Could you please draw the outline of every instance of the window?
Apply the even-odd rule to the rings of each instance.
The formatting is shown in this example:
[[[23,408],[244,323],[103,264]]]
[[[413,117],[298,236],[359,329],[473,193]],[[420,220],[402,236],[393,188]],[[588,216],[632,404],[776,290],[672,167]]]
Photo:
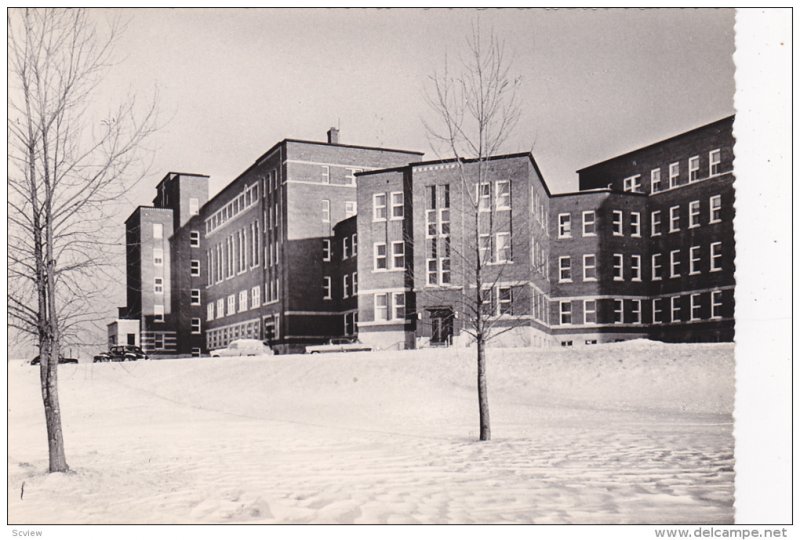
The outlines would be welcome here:
[[[164,348],[164,334],[162,333],[156,333],[158,334],[154,334],[154,349],[157,350],[163,350]]]
[[[679,213],[680,207],[678,206],[674,206],[669,209],[670,215],[670,225],[669,232],[675,232],[680,230],[680,211]]]
[[[321,179],[322,183],[326,184],[330,183],[330,167],[326,165],[322,166]]]
[[[480,211],[489,211],[491,208],[491,188],[489,183],[481,183],[478,187],[478,205]]]
[[[357,255],[357,235],[355,232],[351,237],[352,255],[355,256]]]
[[[392,320],[401,320],[405,319],[405,292],[400,292],[398,293],[392,293],[392,299],[393,303],[392,310]]]
[[[699,269],[700,257],[700,246],[692,246],[689,250],[689,275],[694,275],[700,273]]]
[[[498,233],[495,235],[496,241],[496,262],[500,263],[505,262],[511,262],[511,254],[510,233]]]
[[[661,298],[654,298],[652,301],[652,320],[654,324],[662,322],[661,317]]]
[[[374,249],[374,270],[387,270],[387,260],[386,243],[376,243],[373,245]]]
[[[404,209],[403,192],[391,192],[392,219],[402,219],[404,216]]]
[[[559,303],[560,307],[560,324],[565,325],[572,324],[572,316],[571,301],[563,301]]]
[[[679,258],[680,254],[680,250],[674,250],[670,252],[670,278],[680,277],[680,260]]]
[[[632,237],[641,237],[641,216],[639,212],[631,212],[631,218],[630,229]]]
[[[717,319],[721,318],[722,295],[722,291],[718,290],[714,290],[710,292],[711,296],[711,319]]]
[[[558,238],[571,238],[571,217],[569,213],[565,214],[558,214]]]
[[[191,305],[199,306],[201,303],[200,289],[191,289],[190,294],[190,301]]]
[[[660,262],[661,254],[657,253],[652,255],[652,260],[651,265],[652,269],[651,274],[651,280],[656,281],[661,280],[661,267]]]
[[[614,299],[614,318],[613,320],[614,324],[622,324],[624,321],[624,303],[623,299]]]
[[[596,258],[594,254],[584,254],[583,257],[583,281],[596,281],[597,277],[596,272]]]
[[[680,322],[680,296],[671,296],[670,299],[670,322]]]
[[[656,193],[661,191],[661,168],[651,170],[651,193]]]
[[[342,255],[343,259],[347,259],[349,256],[349,240],[346,236],[345,238],[344,236],[342,246],[343,250],[343,254]]]
[[[324,198],[321,202],[321,215],[323,223],[330,223],[330,200]]]
[[[624,179],[624,191],[629,192],[641,192],[641,178],[640,174],[635,176],[629,177]]]
[[[200,276],[200,261],[198,260],[191,260],[190,263],[190,268],[191,268],[190,272],[191,276]]]
[[[199,247],[200,245],[200,235],[199,231],[190,231],[190,247]]]
[[[690,294],[690,321],[695,321],[700,320],[700,294]]]
[[[669,187],[672,188],[676,187],[678,185],[679,169],[679,163],[678,162],[670,164],[669,169]]]
[[[487,234],[481,234],[479,237],[479,253],[482,264],[486,264],[492,262],[491,243],[491,237]]]
[[[160,248],[154,248],[153,251],[153,263],[155,266],[159,266],[163,265],[163,250]]]
[[[374,298],[374,320],[377,321],[384,320],[388,320],[388,294],[376,294]]]
[[[559,282],[571,282],[571,256],[563,256],[559,258]]]
[[[217,300],[216,305],[216,311],[217,315],[216,316],[217,318],[221,318],[225,316],[225,303],[224,299],[219,299]]]
[[[709,202],[710,208],[709,223],[716,223],[721,221],[721,195],[715,195],[709,198]]]
[[[651,236],[661,236],[661,211],[653,211],[651,214]]]
[[[641,281],[641,255],[631,255],[631,281]]]
[[[207,321],[212,321],[214,318],[214,303],[212,302],[207,304]]]
[[[404,248],[404,242],[400,241],[395,241],[397,242],[392,242],[392,269],[403,269],[405,265]]]
[[[161,277],[154,277],[154,293],[157,294],[163,294],[163,278]]]
[[[201,319],[199,318],[192,318],[191,321],[191,333],[194,334],[200,334],[201,332]]]
[[[248,290],[243,290],[239,292],[239,312],[243,312],[248,310]]]
[[[503,315],[505,314],[512,315],[512,291],[511,287],[498,287],[498,305],[499,315]]]
[[[373,221],[377,221],[386,220],[387,216],[387,198],[386,194],[373,194]]]
[[[689,158],[688,162],[689,176],[689,183],[693,182],[699,179],[699,169],[700,167],[699,156],[696,156]]]
[[[153,238],[156,239],[162,239],[163,237],[163,225],[159,223],[154,223],[153,226]]]
[[[615,236],[623,236],[623,212],[615,210],[612,213],[612,234]]]
[[[613,254],[613,281],[624,281],[623,266],[623,254]]]
[[[709,176],[717,175],[720,173],[721,153],[719,149],[715,149],[709,153]]]
[[[164,322],[165,319],[164,314],[164,306],[161,304],[155,304],[154,307],[154,322]]]
[[[357,205],[355,201],[346,201],[345,204],[345,217],[348,218],[353,216],[357,214]]]
[[[189,207],[190,215],[195,215],[199,214],[199,202],[197,198],[190,198],[189,201]]]
[[[358,289],[357,272],[353,272],[352,277],[352,292],[353,296],[357,295],[358,291]]]
[[[700,213],[700,201],[691,201],[689,204],[689,221],[688,228],[694,228],[699,227],[700,223],[699,221]]]
[[[346,177],[348,185],[355,185],[356,183],[356,173],[358,173],[363,171],[363,169],[357,168],[351,168],[350,170],[349,168],[349,173]]]
[[[507,180],[504,180],[495,182],[496,194],[496,210],[509,210],[511,207],[511,201],[510,182]]]
[[[329,300],[332,298],[331,277],[329,276],[323,276],[323,282],[322,286],[323,290],[323,300]]]
[[[722,270],[721,264],[722,250],[722,242],[714,242],[710,244],[710,271],[713,272]]]
[[[641,299],[635,299],[631,301],[631,317],[632,323],[637,324],[641,324],[642,320],[641,319]]]
[[[343,277],[343,298],[345,299],[349,297],[349,289],[350,291],[349,280],[350,276],[346,274]]]
[[[260,284],[251,288],[251,309],[255,309],[260,305],[261,301],[260,297],[261,289]]]
[[[584,300],[583,304],[584,308],[583,310],[584,316],[584,324],[597,324],[596,309],[596,300]]]
[[[323,246],[323,261],[327,262],[331,260],[331,240],[329,239],[324,239],[322,240]]]
[[[594,211],[584,211],[582,214],[582,220],[583,236],[595,236],[596,232],[595,223],[596,220]]]

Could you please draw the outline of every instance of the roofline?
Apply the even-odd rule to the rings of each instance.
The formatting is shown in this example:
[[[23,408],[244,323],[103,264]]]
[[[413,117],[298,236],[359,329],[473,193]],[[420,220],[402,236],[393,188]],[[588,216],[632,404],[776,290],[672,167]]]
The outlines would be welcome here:
[[[389,172],[402,172],[412,167],[416,163],[411,163],[406,165],[387,168],[371,170],[367,171],[363,171],[355,173],[355,176],[358,177]]]
[[[551,198],[582,195],[589,195],[601,193],[638,196],[646,197],[647,193],[633,192],[629,192],[614,190],[610,188],[594,188],[592,189],[561,193],[551,195]]]
[[[669,142],[695,131],[709,127],[716,124],[728,121],[735,118],[736,114],[733,114],[722,118],[676,134],[649,144],[634,149],[576,170],[578,174],[589,169],[606,163],[653,147],[662,144]]]
[[[210,178],[209,175],[194,173],[190,173],[174,171],[168,171],[164,176],[158,183],[156,186],[156,188],[162,184],[172,175],[186,176],[190,176],[206,178]]]
[[[391,148],[344,144],[338,143],[330,143],[322,141],[313,141],[298,139],[287,138],[282,141],[283,142],[318,145],[348,148],[371,150],[384,151],[398,153],[418,155],[424,155],[424,152],[395,149]]]

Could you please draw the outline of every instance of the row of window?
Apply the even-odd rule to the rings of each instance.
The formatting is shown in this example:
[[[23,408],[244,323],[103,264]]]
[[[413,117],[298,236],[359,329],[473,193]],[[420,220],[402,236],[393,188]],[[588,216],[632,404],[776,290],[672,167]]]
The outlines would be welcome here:
[[[357,272],[353,272],[352,274],[347,274],[343,275],[343,299],[356,296],[358,292],[358,279]],[[332,280],[331,276],[323,276],[323,300],[332,300]]]
[[[511,192],[509,180],[500,180],[492,182],[486,182],[480,183],[477,187],[477,199],[479,211],[487,212],[493,210],[502,211],[511,210]],[[494,183],[494,189],[491,188]]]
[[[652,324],[686,322],[693,322],[703,320],[718,320],[722,318],[722,290],[714,290],[707,293],[695,293],[687,295],[676,295],[663,298],[657,298],[651,299],[651,320]],[[568,325],[575,324],[573,314],[573,306],[577,303],[582,303],[582,324],[589,325],[598,324],[598,303],[603,300],[591,299],[586,299],[582,301],[559,301],[559,321],[561,325]],[[642,307],[643,299],[612,299],[613,305],[613,316],[612,323],[617,324],[643,324]],[[688,297],[688,306],[682,299]],[[683,313],[685,307],[688,307],[687,312]]]
[[[221,282],[225,279],[229,279],[250,269],[257,268],[260,264],[259,256],[261,245],[261,240],[259,232],[259,221],[252,221],[249,226],[236,230],[215,246],[207,250],[207,259],[208,285]]]
[[[347,173],[345,176],[345,181],[346,185],[356,185],[356,173],[362,172],[364,170],[361,168],[346,168]],[[327,165],[323,165],[321,168],[321,183],[326,184],[331,184],[331,166]]]
[[[247,290],[241,290],[238,294],[231,294],[224,298],[220,298],[213,302],[207,303],[207,321],[210,321],[250,310],[257,309],[262,305],[262,288],[259,284]],[[274,279],[264,284],[264,289],[263,306],[278,300],[279,292],[279,279]],[[199,306],[199,297],[197,303]]]
[[[259,324],[258,320],[251,320],[227,327],[216,329],[210,329],[206,331],[206,337],[207,349],[212,350],[227,347],[230,341],[237,339],[259,339]]]
[[[377,193],[373,194],[373,221],[400,220],[404,219],[404,196],[403,192],[392,192],[388,193]],[[391,207],[389,210],[389,203]]]
[[[324,223],[331,223],[331,201],[328,199],[321,199],[321,221]],[[345,201],[345,219],[356,215],[357,211],[357,203],[354,201]]]
[[[357,234],[355,233],[349,237],[345,236],[342,240],[342,260],[357,256]],[[331,261],[332,254],[331,239],[326,238],[322,240],[323,244],[323,248],[322,252],[323,256],[323,261],[327,262]]]
[[[258,203],[259,187],[257,183],[248,186],[246,185],[241,193],[230,201],[220,209],[213,213],[210,217],[205,220],[206,234],[213,232],[240,214]]]
[[[597,281],[597,258],[595,254],[583,254],[582,259],[582,281],[587,282]],[[713,242],[709,244],[708,272],[717,272],[722,270],[722,242]],[[699,275],[702,270],[702,246],[690,246],[688,253],[688,275]],[[572,256],[560,256],[559,261],[559,283],[568,283],[573,281]],[[641,255],[632,254],[628,256],[629,262],[628,278],[632,281],[642,281],[642,264]],[[681,276],[681,249],[669,251],[669,278],[676,278]],[[616,252],[613,256],[613,268],[612,277],[614,281],[622,281],[626,280],[624,271],[625,261],[625,255]],[[651,281],[657,281],[662,279],[662,253],[656,253],[651,255]]]
[[[709,152],[708,159],[708,177],[712,177],[721,173],[720,167],[721,161],[721,153],[720,149],[716,149]],[[700,155],[688,158],[688,173],[687,177],[688,183],[691,183],[700,180]],[[673,162],[668,167],[668,190],[682,185],[680,181],[680,162]],[[623,179],[623,190],[627,192],[634,192],[643,193],[642,186],[641,175],[635,175]],[[650,170],[650,189],[651,193],[656,193],[665,189],[662,183],[661,167]]]
[[[712,224],[721,222],[722,203],[720,194],[709,197],[708,212],[708,224]],[[698,200],[688,202],[688,229],[699,227],[701,224],[701,202]],[[681,224],[680,205],[669,207],[669,233],[680,231]],[[661,210],[651,211],[651,236],[658,236],[662,234]]]

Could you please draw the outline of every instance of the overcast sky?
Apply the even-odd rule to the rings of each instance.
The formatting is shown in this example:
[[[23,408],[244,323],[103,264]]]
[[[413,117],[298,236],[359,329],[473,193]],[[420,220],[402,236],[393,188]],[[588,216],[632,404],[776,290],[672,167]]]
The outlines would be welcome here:
[[[648,10],[377,10],[135,9],[121,12],[129,24],[116,49],[120,59],[101,88],[105,99],[132,91],[143,98],[158,88],[163,127],[150,144],[154,147],[152,174],[130,197],[131,204],[148,204],[153,196],[152,188],[167,171],[204,173],[212,176],[212,194],[233,179],[274,143],[286,137],[323,140],[329,126],[341,126],[341,142],[425,151],[432,158],[421,119],[431,114],[422,98],[428,75],[442,65],[446,52],[452,59],[463,51],[465,38],[475,17],[502,37],[513,56],[513,70],[522,76],[522,120],[505,151],[533,151],[552,192],[577,190],[576,169],[733,113],[734,67],[731,57],[734,49],[734,10],[696,9]],[[101,25],[110,15],[109,11],[94,11]]]

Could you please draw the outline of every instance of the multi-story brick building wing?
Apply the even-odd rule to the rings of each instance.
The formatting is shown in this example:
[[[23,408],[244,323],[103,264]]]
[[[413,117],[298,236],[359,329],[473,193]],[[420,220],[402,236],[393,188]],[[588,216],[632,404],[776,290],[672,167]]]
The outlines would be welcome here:
[[[682,341],[732,341],[734,330],[734,263],[733,116],[579,170],[579,192],[551,194],[531,153],[493,156],[480,163],[474,160],[421,161],[417,152],[340,144],[332,127],[326,143],[286,139],[276,144],[209,201],[206,176],[170,172],[158,186],[154,207],[139,207],[127,221],[128,304],[108,331],[113,339],[142,345],[150,353],[169,355],[199,354],[241,338],[261,338],[279,352],[303,351],[306,345],[338,337],[355,337],[377,348],[407,348],[470,343],[470,321],[479,308],[500,345],[580,345],[636,338]]]

